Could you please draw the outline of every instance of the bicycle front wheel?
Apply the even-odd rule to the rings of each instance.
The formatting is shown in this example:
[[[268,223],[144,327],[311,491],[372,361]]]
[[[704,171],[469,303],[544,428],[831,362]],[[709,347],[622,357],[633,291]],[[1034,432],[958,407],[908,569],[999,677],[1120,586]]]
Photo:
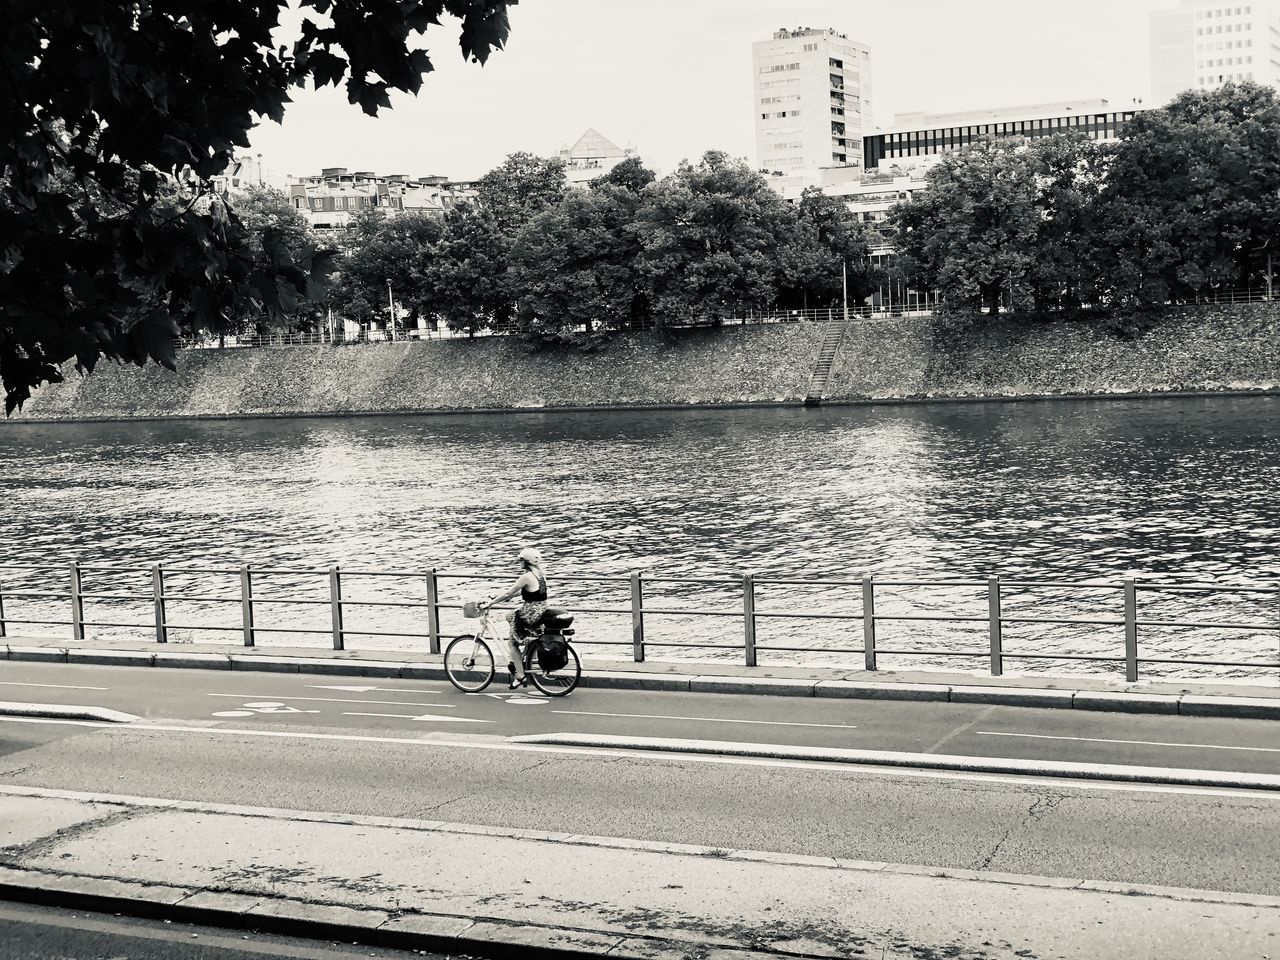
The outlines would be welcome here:
[[[558,670],[545,674],[538,669],[536,654],[531,659],[529,675],[538,689],[549,697],[563,697],[576,688],[582,672],[579,658],[572,646],[566,643],[568,658],[566,664]]]
[[[495,661],[492,651],[486,642],[477,635],[461,635],[451,641],[445,651],[444,664],[448,679],[459,690],[465,693],[477,693],[483,691],[493,680],[495,673]]]

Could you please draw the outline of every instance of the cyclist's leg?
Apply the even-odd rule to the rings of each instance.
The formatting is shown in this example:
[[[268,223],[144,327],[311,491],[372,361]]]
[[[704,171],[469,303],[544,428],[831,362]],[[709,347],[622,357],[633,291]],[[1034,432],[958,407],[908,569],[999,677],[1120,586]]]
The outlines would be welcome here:
[[[508,625],[507,650],[510,663],[514,665],[516,679],[523,679],[525,674],[522,657],[517,641],[516,611],[510,611],[507,616]]]

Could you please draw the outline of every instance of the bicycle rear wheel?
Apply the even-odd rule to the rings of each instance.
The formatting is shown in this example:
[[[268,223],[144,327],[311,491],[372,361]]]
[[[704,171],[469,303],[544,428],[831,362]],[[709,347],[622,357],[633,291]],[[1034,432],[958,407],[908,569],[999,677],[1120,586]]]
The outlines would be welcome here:
[[[495,673],[495,660],[491,649],[485,641],[476,635],[460,635],[451,641],[445,651],[444,664],[448,678],[454,687],[465,693],[478,693],[485,689],[493,680]]]
[[[549,697],[563,697],[576,688],[582,672],[579,658],[572,646],[566,643],[568,661],[560,669],[544,675],[538,667],[536,655],[529,657],[528,674],[537,688]]]

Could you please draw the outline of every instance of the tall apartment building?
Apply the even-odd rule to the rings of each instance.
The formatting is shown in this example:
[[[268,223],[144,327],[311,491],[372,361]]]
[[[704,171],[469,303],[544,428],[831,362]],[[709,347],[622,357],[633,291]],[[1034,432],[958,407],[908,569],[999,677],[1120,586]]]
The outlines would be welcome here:
[[[870,48],[833,30],[802,27],[794,30],[781,29],[769,40],[753,43],[754,100],[757,162],[759,169],[791,175],[806,173],[814,175],[823,167],[861,164],[861,140],[864,130],[872,125]]]
[[[1273,0],[1225,3],[1220,0],[1183,0],[1177,9],[1153,12],[1150,19],[1151,95],[1152,106],[1161,106],[1186,89],[1213,90],[1226,83],[1253,80],[1280,88],[1280,4]]]

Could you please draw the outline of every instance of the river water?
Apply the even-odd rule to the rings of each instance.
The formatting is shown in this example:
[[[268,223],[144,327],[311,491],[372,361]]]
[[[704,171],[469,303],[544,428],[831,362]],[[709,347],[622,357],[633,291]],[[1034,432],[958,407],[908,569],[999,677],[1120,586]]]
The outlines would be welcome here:
[[[824,588],[762,583],[756,587],[758,611],[859,613],[863,570],[881,579],[1114,580],[1130,573],[1149,582],[1219,581],[1274,587],[1280,577],[1280,398],[1033,402],[858,407],[79,424],[0,424],[0,561],[16,563],[237,566],[492,571],[506,577],[516,548],[536,543],[546,556],[556,602],[621,612],[579,613],[580,638],[596,656],[630,656],[629,570],[645,570],[648,606],[742,612],[741,572],[763,578],[833,578],[848,582]],[[902,620],[878,624],[881,646],[926,653],[881,655],[881,668],[986,669],[986,660],[942,653],[987,650],[987,624]],[[760,663],[862,664],[860,622],[759,618]],[[1141,631],[1142,656],[1277,662],[1277,633],[1152,626]],[[651,615],[646,623],[650,659],[741,659],[742,618]],[[1140,617],[1280,624],[1276,596],[1141,592]],[[1022,654],[1123,655],[1122,626],[1007,624],[1005,649]],[[1006,616],[1121,618],[1122,591],[1006,587]],[[880,587],[877,615],[988,615],[986,586]],[[330,610],[319,603],[304,608],[262,604],[258,621],[263,628],[315,629],[315,634],[262,633],[259,644],[327,645]],[[351,608],[348,628],[390,633],[426,630],[417,608]],[[424,601],[424,581],[351,577],[344,589],[352,600]],[[173,600],[168,620],[195,627],[240,627],[238,604]],[[327,575],[259,577],[260,596],[325,599]],[[1143,676],[1261,677],[1275,683],[1280,669],[1146,665]],[[171,593],[239,597],[238,576],[170,575]],[[66,567],[41,573],[0,569],[0,591],[66,590]],[[142,601],[92,601],[87,620],[149,624],[152,605]],[[9,596],[4,605],[10,618],[67,619],[65,601]],[[85,590],[146,594],[150,576],[89,570]],[[1005,672],[1116,671],[1115,663],[1008,659]],[[442,581],[442,599],[453,602],[493,589],[498,582],[469,577]],[[237,642],[236,632],[178,629],[170,639]],[[387,636],[351,637],[349,646],[403,648],[411,642]],[[65,633],[69,627],[14,624],[8,633]],[[148,634],[126,628],[90,627],[90,635]],[[723,583],[681,584],[659,578],[723,578]],[[466,621],[446,612],[444,632],[460,632]],[[618,578],[594,582],[565,580],[580,572]]]

